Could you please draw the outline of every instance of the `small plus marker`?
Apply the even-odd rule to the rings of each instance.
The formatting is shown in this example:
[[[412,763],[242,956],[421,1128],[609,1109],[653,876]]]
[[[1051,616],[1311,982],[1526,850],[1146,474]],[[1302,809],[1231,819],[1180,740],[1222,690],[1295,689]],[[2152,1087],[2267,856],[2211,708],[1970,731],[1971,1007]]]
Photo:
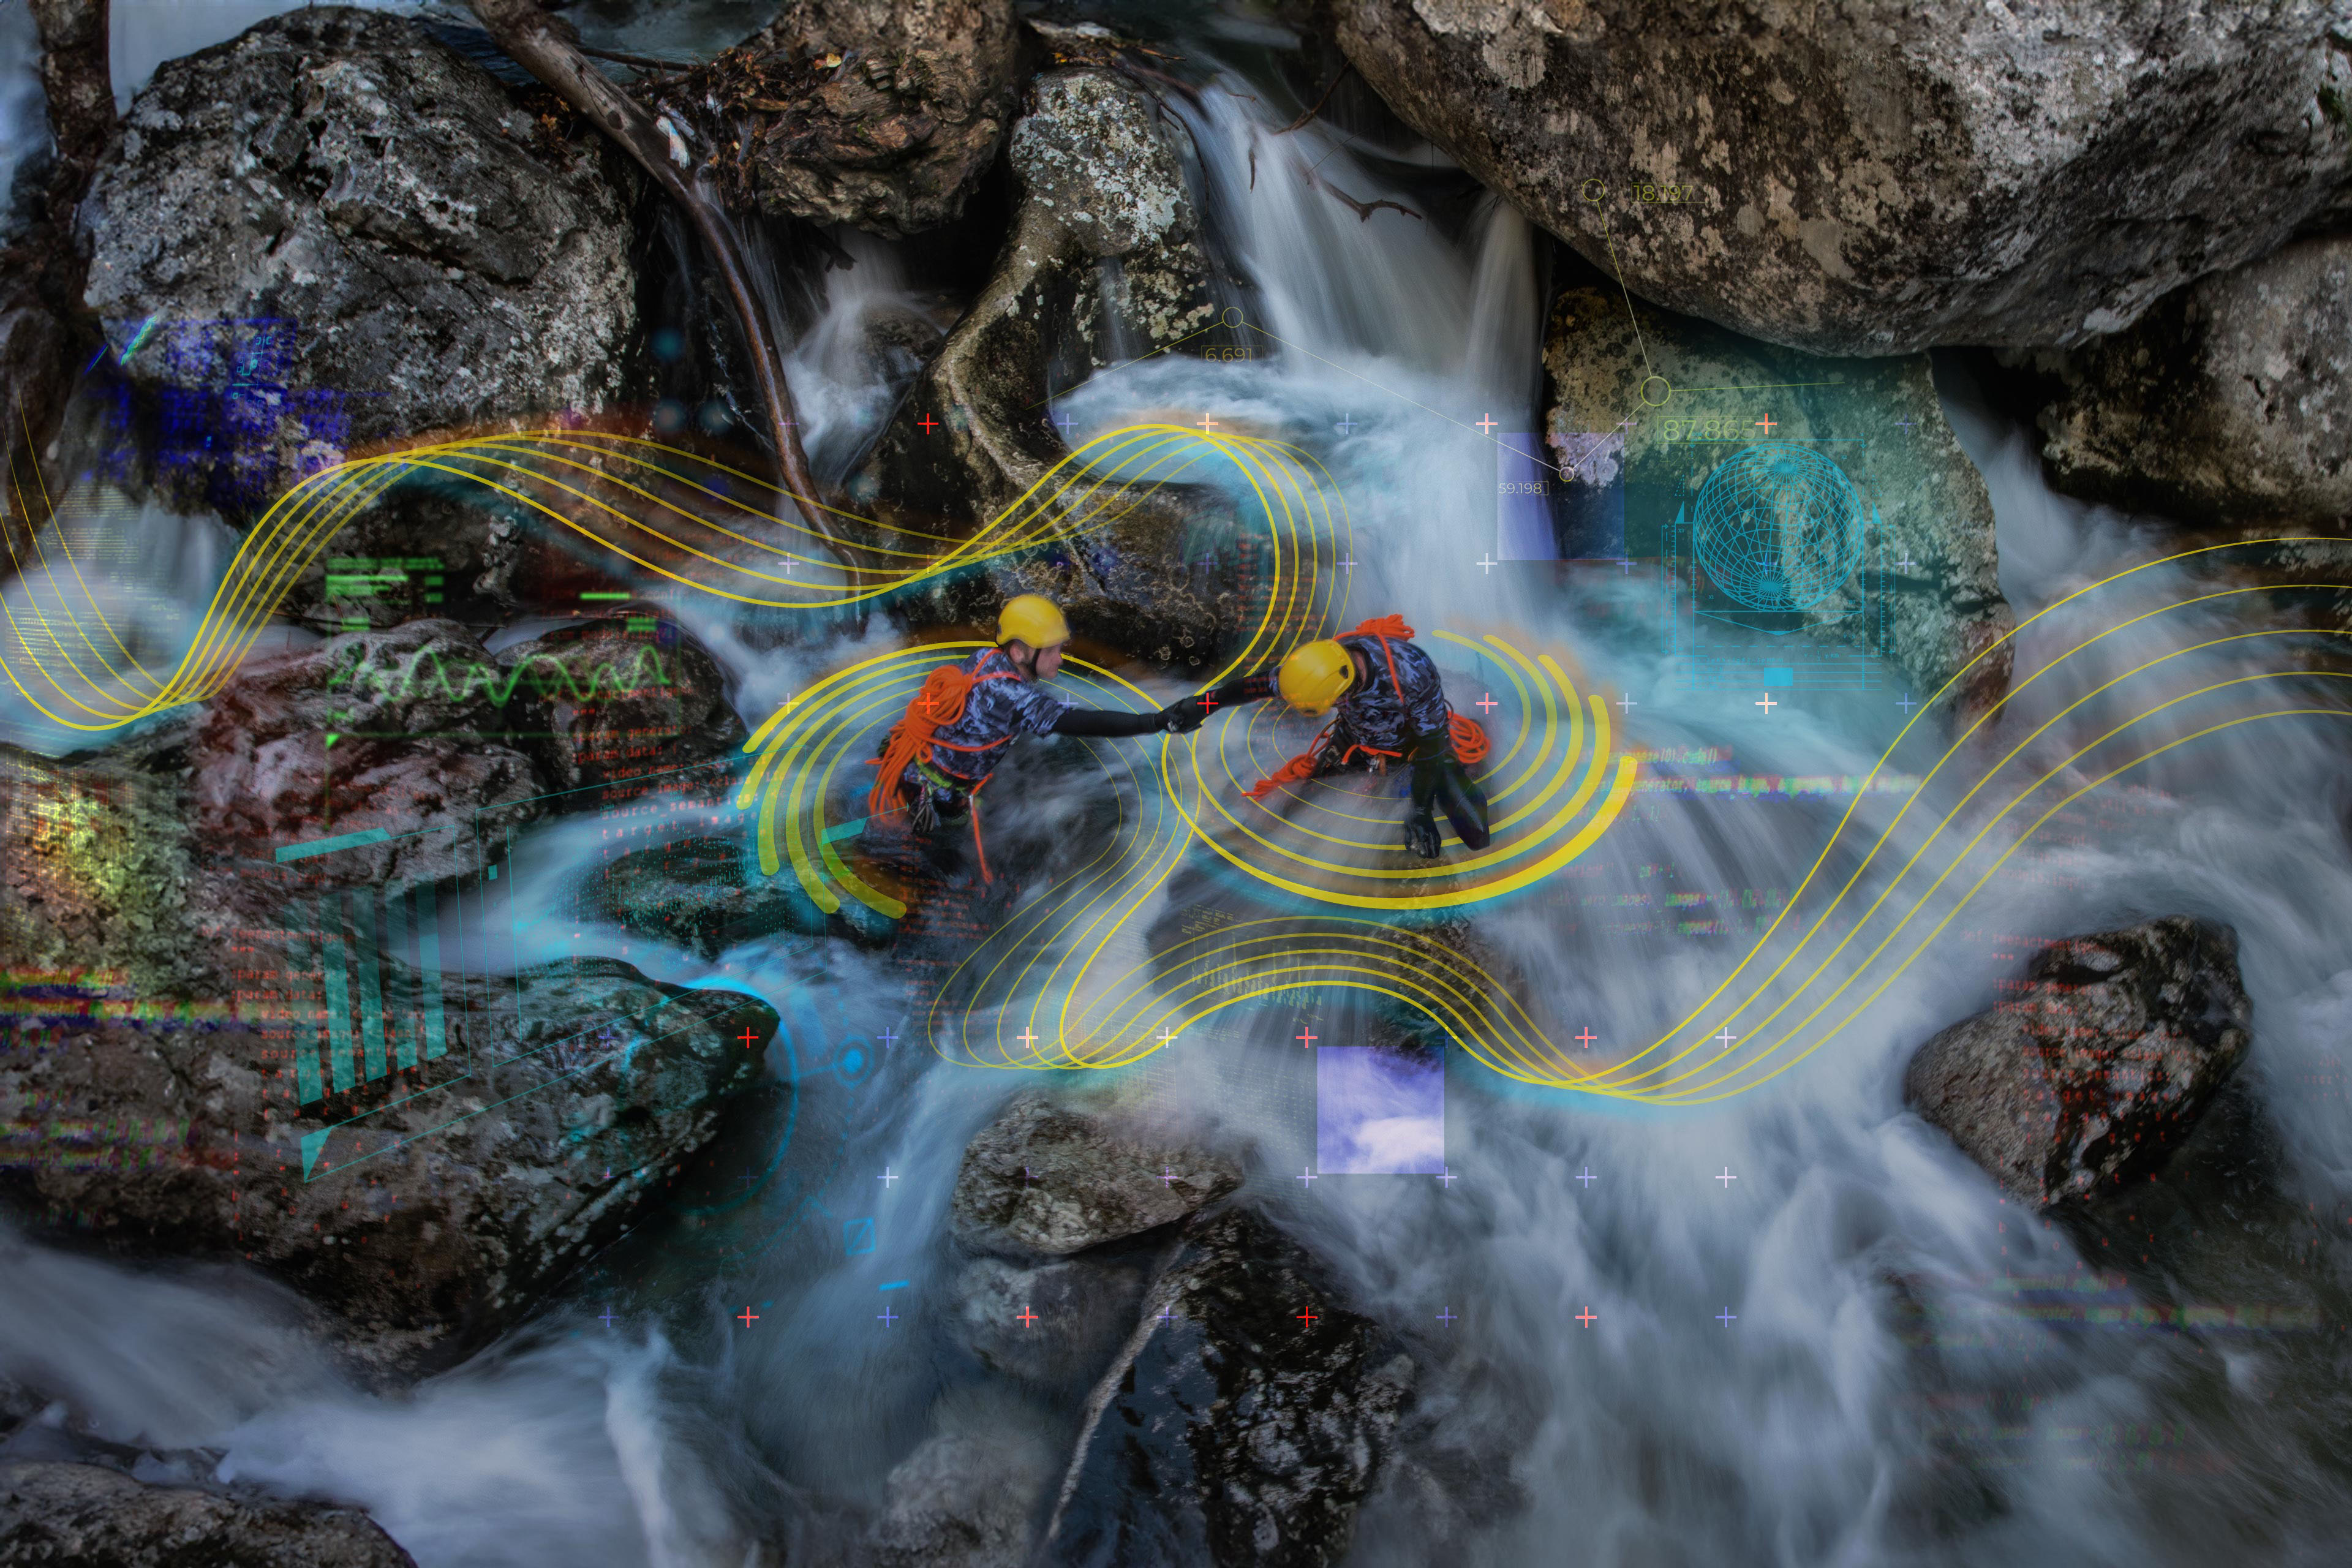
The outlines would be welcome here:
[[[1482,430],[1489,433],[1499,423],[1493,420],[1489,413],[1480,422],[1475,422]]]
[[[1490,556],[1481,559],[1481,562],[1476,563],[1481,565],[1483,569],[1490,573],[1493,566],[1498,563],[1492,561]]]
[[[1482,700],[1472,705],[1481,709],[1482,713],[1491,712],[1492,709],[1500,705],[1487,693],[1482,693]]]
[[[1344,434],[1351,434],[1355,423],[1350,413],[1334,426],[1341,429]]]
[[[1034,1042],[1038,1037],[1034,1035],[1034,1030],[1024,1027],[1024,1034],[1015,1037],[1023,1041],[1024,1045],[1034,1047]]]
[[[1311,1328],[1313,1322],[1318,1321],[1310,1307],[1303,1310],[1301,1313],[1295,1316],[1307,1328]]]
[[[1899,427],[1903,427],[1908,430],[1914,426],[1916,422],[1907,419],[1896,422]]]
[[[1716,1320],[1721,1322],[1727,1328],[1730,1321],[1735,1321],[1738,1315],[1729,1313],[1727,1306],[1723,1312],[1717,1315]]]
[[[1301,1035],[1294,1037],[1300,1038],[1304,1048],[1310,1049],[1313,1042],[1316,1038],[1307,1027],[1303,1025]]]
[[[1024,1313],[1016,1315],[1016,1321],[1022,1321],[1025,1325],[1034,1324],[1037,1318],[1034,1311],[1024,1306]]]
[[[1905,558],[1894,563],[1899,570],[1909,571],[1915,569],[1917,563],[1907,557],[1907,550]]]
[[[1310,1167],[1303,1167],[1300,1179],[1303,1184],[1310,1184],[1316,1178]]]
[[[1725,1049],[1728,1049],[1731,1044],[1740,1037],[1734,1035],[1729,1031],[1727,1025],[1725,1031],[1716,1038]]]
[[[1589,1188],[1590,1182],[1596,1178],[1587,1166],[1583,1167],[1579,1176],[1575,1178]]]
[[[1049,425],[1058,427],[1066,438],[1068,431],[1074,421],[1066,412],[1057,418],[1048,420]]]
[[[1764,428],[1768,437],[1775,423],[1768,416],[1765,419],[1754,422],[1759,426]]]
[[[1334,563],[1345,568],[1351,573],[1357,563],[1352,560],[1352,552],[1348,559]]]
[[[919,426],[926,430],[927,434],[939,427],[938,422],[927,413],[923,419],[918,422]]]
[[[751,1312],[747,1306],[743,1313],[740,1314],[738,1321],[742,1321],[748,1327],[750,1322],[758,1321],[758,1315]]]
[[[1030,1167],[1024,1165],[1024,1187],[1030,1184],[1034,1180]]]
[[[886,1172],[877,1179],[885,1181],[886,1185],[886,1192],[894,1183],[897,1178],[889,1166],[886,1165]]]
[[[1163,1308],[1162,1312],[1156,1315],[1156,1320],[1164,1322],[1173,1321],[1174,1316],[1171,1309]]]
[[[1631,699],[1629,693],[1621,694],[1621,698],[1616,705],[1621,707],[1621,711],[1630,713],[1630,707],[1639,705],[1636,701]]]
[[[1772,708],[1779,705],[1770,698],[1768,690],[1765,698],[1753,704],[1765,710],[1768,717]]]
[[[1738,1179],[1737,1175],[1729,1173],[1727,1165],[1724,1170],[1723,1173],[1717,1178],[1727,1192],[1727,1187],[1730,1182]]]
[[[1162,1037],[1159,1037],[1160,1043],[1165,1046],[1171,1045],[1177,1037],[1171,1030],[1164,1030]]]
[[[747,1049],[751,1048],[758,1037],[748,1026],[743,1034],[736,1037],[746,1044]]]
[[[1213,431],[1216,426],[1216,422],[1205,413],[1199,423],[1205,432]]]
[[[885,1321],[886,1326],[898,1321],[898,1316],[891,1312],[887,1304],[885,1312],[877,1315],[877,1321]]]
[[[1163,1163],[1163,1173],[1162,1178],[1164,1186],[1171,1185],[1173,1178],[1172,1167]]]
[[[1908,697],[1907,691],[1898,702],[1898,707],[1903,710],[1907,717],[1908,707],[1917,705]]]
[[[608,1305],[604,1313],[600,1315],[599,1321],[603,1321],[609,1330],[611,1323],[614,1321],[616,1315],[612,1312]]]
[[[1599,1037],[1591,1032],[1588,1025],[1578,1036],[1573,1037],[1579,1040],[1585,1049],[1589,1050],[1591,1042]]]
[[[887,1050],[893,1047],[897,1037],[893,1031],[886,1027],[879,1037],[884,1041]]]
[[[1444,1170],[1441,1176],[1441,1184],[1448,1190],[1453,1180],[1459,1179],[1454,1173],[1451,1172],[1449,1167]]]
[[[1438,1321],[1450,1326],[1452,1322],[1458,1320],[1458,1315],[1451,1314],[1450,1308],[1444,1308],[1437,1316]]]
[[[1591,1313],[1588,1306],[1585,1310],[1577,1315],[1576,1320],[1582,1323],[1589,1329],[1591,1323],[1597,1320],[1597,1315]]]

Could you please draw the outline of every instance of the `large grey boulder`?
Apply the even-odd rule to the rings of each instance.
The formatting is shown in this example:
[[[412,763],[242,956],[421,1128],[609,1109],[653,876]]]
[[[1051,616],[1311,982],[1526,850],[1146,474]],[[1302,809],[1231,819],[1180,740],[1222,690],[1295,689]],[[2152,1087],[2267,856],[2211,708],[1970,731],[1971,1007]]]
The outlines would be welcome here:
[[[1039,1558],[1047,1563],[1172,1563],[1319,1567],[1345,1557],[1358,1509],[1392,1448],[1397,1422],[1416,1382],[1416,1363],[1383,1329],[1341,1305],[1313,1258],[1252,1213],[1236,1210],[1189,1223],[1183,1247],[1151,1290],[1141,1322],[1092,1394]]]
[[[979,571],[929,582],[908,603],[910,616],[937,623],[981,622],[1008,595],[1036,591],[1057,598],[1079,637],[1179,668],[1213,668],[1220,647],[1242,626],[1245,606],[1236,583],[1203,576],[1184,564],[1192,544],[1231,533],[1230,508],[1187,486],[1034,488],[1069,450],[1051,419],[1050,395],[1104,367],[1174,346],[1218,320],[1178,147],[1150,98],[1108,69],[1091,66],[1042,73],[1032,87],[1034,108],[1015,125],[1007,154],[1022,193],[1011,231],[990,279],[912,388],[849,491],[899,536],[884,541],[906,550],[971,532],[1025,495],[1044,496],[1014,515],[1017,533],[1051,535],[1050,545],[990,560]]]
[[[239,1497],[192,1487],[151,1485],[105,1466],[70,1463],[0,1464],[0,1563],[77,1564],[89,1568],[195,1568],[198,1564],[239,1568],[415,1568],[415,1561],[361,1510]]]
[[[961,1269],[950,1291],[955,1308],[950,1325],[956,1339],[990,1370],[1046,1388],[1089,1383],[1132,1328],[1146,1284],[1144,1259],[1086,1256],[1028,1266],[993,1256],[973,1258]]]
[[[2014,627],[2014,614],[2000,591],[1992,507],[1983,480],[1944,418],[1926,354],[1874,359],[1824,359],[1744,338],[1703,321],[1655,310],[1596,288],[1569,288],[1555,300],[1546,333],[1546,438],[1569,494],[1628,479],[1658,485],[1674,476],[1702,483],[1707,458],[1738,451],[1748,440],[1822,441],[1874,502],[1885,539],[1864,566],[1887,590],[1881,602],[1864,602],[1861,575],[1803,616],[1805,631],[1830,644],[1867,647],[1896,665],[1923,701]],[[2011,651],[2005,644],[1972,668],[1947,700],[1961,710],[1978,711],[2006,691]]]
[[[285,933],[249,929],[240,950],[236,1018],[153,1022],[101,1017],[47,1028],[40,1044],[0,1059],[0,1189],[34,1214],[61,1216],[94,1241],[139,1256],[249,1260],[341,1320],[331,1327],[354,1354],[381,1366],[411,1365],[474,1345],[520,1321],[573,1269],[657,1208],[666,1182],[717,1132],[729,1097],[756,1079],[777,1015],[748,994],[658,985],[618,960],[594,959],[530,968],[514,976],[444,973],[431,990],[415,970],[348,945],[332,963],[353,992],[380,973],[380,1007],[330,1031],[318,960],[289,948]],[[69,1103],[86,1130],[61,1141],[52,1108]]]
[[[2337,532],[2352,516],[2352,236],[2309,238],[2236,270],[2212,275],[2159,303],[2129,330],[2064,353],[2032,356],[2063,378],[2065,392],[2041,414],[2046,467],[2055,487],[2125,508],[2158,510],[2192,526],[2265,522]]]
[[[1373,89],[1407,121],[1528,215],[1643,298],[1759,337],[1827,354],[1899,354],[1935,344],[2069,345],[2129,325],[2161,295],[2200,276],[2264,256],[2314,220],[2346,211],[2352,132],[2352,9],[2341,0],[2257,0],[2199,6],[2059,0],[2030,6],[1793,5],[1772,0],[1573,0],[1547,5],[1480,0],[1329,0],[1334,37]]]
[[[1028,1258],[1059,1258],[1177,1221],[1240,1186],[1243,1173],[1231,1160],[1097,1110],[1068,1108],[1034,1090],[1018,1095],[967,1145],[950,1203],[956,1237],[971,1248]]]
[[[2000,1006],[1944,1029],[1920,1047],[1906,1071],[1906,1098],[2020,1201],[2038,1208],[2091,1200],[2154,1168],[2188,1139],[2203,1110],[2231,1077],[2249,1047],[2251,1008],[2238,973],[2235,933],[2225,927],[2174,915],[2130,928],[2057,942],[2036,955]]]
[[[599,142],[548,141],[492,79],[404,17],[325,5],[287,12],[226,43],[163,65],[132,103],[118,153],[100,170],[78,222],[91,258],[85,298],[130,378],[185,395],[241,398],[240,417],[276,426],[277,449],[243,458],[272,468],[278,486],[323,456],[413,433],[600,407],[619,395],[637,310],[631,216],[636,177]],[[268,332],[205,330],[224,322],[284,322]]]
[[[668,773],[732,754],[745,737],[744,725],[726,700],[724,674],[705,649],[672,624],[648,618],[634,632],[626,621],[600,620],[567,626],[501,650],[497,661],[519,699],[543,720],[543,729],[528,742],[553,788],[563,793],[552,803],[557,809],[581,809],[598,804],[601,785]]]

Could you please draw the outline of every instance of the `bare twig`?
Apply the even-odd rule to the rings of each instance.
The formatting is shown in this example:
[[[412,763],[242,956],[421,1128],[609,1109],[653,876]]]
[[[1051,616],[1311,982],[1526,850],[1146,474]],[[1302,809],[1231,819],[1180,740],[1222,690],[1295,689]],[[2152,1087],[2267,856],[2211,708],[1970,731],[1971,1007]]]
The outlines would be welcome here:
[[[782,371],[781,356],[758,308],[741,249],[721,212],[687,182],[669,156],[667,139],[647,113],[591,64],[580,49],[531,0],[471,0],[471,7],[503,50],[587,117],[636,162],[688,216],[717,267],[744,334],[763,408],[778,454],[782,487],[793,495],[805,525],[833,553],[854,582],[858,573],[848,549],[830,529],[798,432],[795,408]]]
[[[642,68],[657,68],[667,71],[683,71],[692,68],[695,62],[666,59],[624,52],[600,49],[583,44],[578,44],[580,52],[590,57]]]
[[[1352,59],[1345,63],[1313,105],[1276,134],[1287,134],[1303,127],[1318,114],[1339,85],[1353,69]]]
[[[1367,221],[1373,211],[1385,207],[1425,222],[1420,213],[1394,200],[1381,197],[1367,203],[1356,199],[1325,179],[1317,176],[1311,168],[1302,172],[1307,182],[1328,192],[1357,212],[1360,221]]]

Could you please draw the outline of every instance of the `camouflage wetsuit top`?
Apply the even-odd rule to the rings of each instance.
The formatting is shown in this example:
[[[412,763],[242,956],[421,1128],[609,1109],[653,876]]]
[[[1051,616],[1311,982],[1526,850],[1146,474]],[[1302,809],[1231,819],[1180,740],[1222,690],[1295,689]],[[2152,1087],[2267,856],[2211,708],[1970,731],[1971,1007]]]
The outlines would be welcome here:
[[[1015,665],[1000,647],[976,650],[956,667],[974,677],[960,719],[934,732],[938,747],[932,765],[940,773],[959,780],[967,790],[985,781],[1003,756],[1005,748],[1021,733],[1050,734],[1060,719],[1078,705],[1057,697],[1039,683],[1021,678]],[[901,773],[910,799],[916,790],[929,787],[935,805],[947,805],[956,795],[929,784],[911,763]],[[983,747],[981,751],[958,751],[952,747]]]
[[[1330,747],[1335,757],[1353,745],[1392,753],[1406,753],[1412,738],[1444,737],[1450,750],[1450,709],[1437,668],[1427,654],[1410,639],[1349,634],[1335,638],[1343,647],[1361,649],[1369,667],[1368,678],[1351,688],[1337,704]],[[1267,670],[1246,679],[1243,687],[1244,700],[1273,696],[1278,691],[1276,670]],[[1394,658],[1394,680],[1389,668]],[[1389,657],[1381,655],[1385,640]]]

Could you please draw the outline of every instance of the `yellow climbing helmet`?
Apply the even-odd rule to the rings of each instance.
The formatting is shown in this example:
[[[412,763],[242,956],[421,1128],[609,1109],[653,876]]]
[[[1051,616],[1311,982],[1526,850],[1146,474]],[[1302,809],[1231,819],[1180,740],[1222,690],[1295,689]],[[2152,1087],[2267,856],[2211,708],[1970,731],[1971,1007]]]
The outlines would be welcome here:
[[[1000,612],[996,640],[999,647],[1016,638],[1036,651],[1067,642],[1072,633],[1062,612],[1051,600],[1037,595],[1021,595],[1007,600]]]
[[[1336,640],[1325,639],[1300,645],[1286,657],[1280,667],[1277,680],[1279,692],[1286,701],[1309,715],[1319,715],[1331,708],[1356,680],[1354,659],[1349,651]]]

